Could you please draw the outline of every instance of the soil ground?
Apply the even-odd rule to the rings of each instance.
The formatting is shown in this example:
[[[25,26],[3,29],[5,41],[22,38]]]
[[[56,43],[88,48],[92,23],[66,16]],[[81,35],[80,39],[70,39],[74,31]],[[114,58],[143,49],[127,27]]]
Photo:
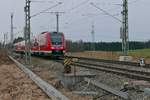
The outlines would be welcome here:
[[[50,98],[45,94],[43,92],[33,81],[29,79],[29,77],[25,75],[23,71],[22,71],[11,61],[10,60],[4,53],[0,52],[0,100],[50,100]]]

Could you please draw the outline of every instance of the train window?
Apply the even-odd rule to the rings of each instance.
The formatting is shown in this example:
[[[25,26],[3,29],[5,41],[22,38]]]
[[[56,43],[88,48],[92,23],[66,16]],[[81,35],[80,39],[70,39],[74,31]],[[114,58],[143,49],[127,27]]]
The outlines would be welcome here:
[[[44,35],[40,35],[39,40],[39,45],[45,45],[46,41],[45,36]]]
[[[61,45],[62,44],[62,40],[61,36],[52,36],[51,39],[52,45]]]

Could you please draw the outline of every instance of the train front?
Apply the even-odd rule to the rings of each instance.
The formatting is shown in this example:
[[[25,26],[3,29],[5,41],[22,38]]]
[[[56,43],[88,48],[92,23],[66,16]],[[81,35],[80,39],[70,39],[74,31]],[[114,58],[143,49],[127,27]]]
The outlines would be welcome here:
[[[52,52],[52,56],[55,56],[60,57],[64,56],[65,52],[65,41],[64,34],[62,33],[61,33],[54,32],[50,33],[51,47]]]

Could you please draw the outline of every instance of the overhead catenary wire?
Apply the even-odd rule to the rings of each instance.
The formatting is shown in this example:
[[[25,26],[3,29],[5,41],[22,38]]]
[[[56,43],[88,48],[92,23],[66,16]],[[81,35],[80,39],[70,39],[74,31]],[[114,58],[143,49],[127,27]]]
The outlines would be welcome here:
[[[53,8],[58,6],[59,5],[63,3],[61,2],[57,3],[57,4],[52,6],[52,7],[45,9],[31,16],[31,18],[35,17],[43,13],[44,12],[45,12]]]
[[[142,1],[140,0],[134,0],[127,3],[130,4],[137,3],[138,1]],[[122,4],[112,4],[114,5],[123,6]]]
[[[82,2],[74,7],[71,8],[66,11],[67,13],[72,11],[73,10],[78,8],[88,3],[90,0],[86,0]]]
[[[86,4],[89,3],[90,0],[86,0],[82,2],[75,6],[67,10],[67,11],[65,11],[65,16],[66,14],[74,10],[77,9],[80,7]],[[112,10],[111,8],[110,10]],[[117,7],[118,8],[118,7]],[[115,9],[116,9],[116,8]],[[68,15],[67,16],[68,16]],[[66,16],[65,17],[66,17]]]
[[[89,3],[90,0],[86,0],[82,2],[74,7],[71,8],[66,11],[65,10],[66,14],[82,6],[88,3]],[[116,7],[111,9],[108,11],[116,9],[117,8],[117,9],[121,7],[119,7]]]
[[[52,1],[45,1],[35,0],[31,0],[31,2],[44,3],[55,3]]]
[[[73,11],[77,9],[81,10],[82,8],[79,8],[82,7],[84,4],[86,4],[86,3],[83,3],[83,5],[81,5],[79,6],[79,4],[76,5],[76,6],[74,5],[74,7],[72,7],[72,8],[68,9],[68,12],[70,12]],[[140,0],[132,0],[132,1],[136,1],[136,2]],[[80,21],[75,21],[75,22],[79,22],[80,23]],[[120,6],[115,8],[119,8]],[[67,16],[69,15],[70,16],[71,14],[69,14]],[[67,13],[67,11],[65,11]],[[113,16],[115,16],[112,14]],[[87,20],[86,18],[85,20]],[[88,1],[88,0],[85,1]],[[108,12],[108,9],[107,12]],[[69,23],[70,24],[70,22]],[[77,5],[78,5],[78,6]],[[93,17],[94,17],[94,16]],[[82,19],[81,19],[82,20]],[[74,21],[73,21],[74,22]],[[71,23],[72,23],[72,22]],[[71,25],[70,25],[71,26]]]
[[[139,1],[142,1],[140,0],[132,0],[134,1],[130,1],[129,4],[131,4],[135,3]]]
[[[108,12],[104,10],[101,12],[104,12],[100,14],[102,14],[111,15],[111,17],[115,17],[115,18],[116,19],[120,22],[122,22],[120,19],[116,18],[115,16],[121,15],[118,13],[113,15],[109,14],[110,13],[106,13]],[[95,16],[95,14],[93,15],[92,13],[91,17],[92,15]],[[73,8],[72,10],[74,10]],[[81,20],[83,20],[82,18]],[[79,20],[78,22],[80,22]],[[77,6],[77,8],[78,8],[78,7]],[[118,8],[118,7],[117,6],[117,8]],[[116,9],[116,8],[115,7],[115,9]],[[112,9],[111,8],[111,10],[112,10]],[[99,15],[99,14],[98,13],[98,15]],[[76,22],[77,22],[77,21],[76,20]]]
[[[90,0],[84,0],[84,1],[75,6],[71,8],[66,10],[64,15],[66,16],[65,17],[70,15],[66,15],[67,14],[76,9],[88,3],[89,3]]]
[[[72,11],[73,10],[78,8],[85,4],[86,4],[91,0],[86,0],[82,2],[74,7],[71,8],[64,12],[66,13],[63,14],[66,14]],[[44,12],[46,12],[45,10]],[[43,13],[42,11],[41,13]]]
[[[96,17],[101,15],[105,15],[105,13],[101,12],[103,13],[92,13],[84,14],[80,14],[83,16],[88,17],[89,20],[91,17]],[[79,22],[83,21],[83,19],[85,20],[85,18],[80,18],[80,19],[75,20],[72,22],[70,23]],[[114,7],[116,8],[112,8],[106,11],[111,11],[119,8],[121,7]],[[113,16],[116,17],[114,16],[119,16],[120,14],[121,13],[117,13],[112,15]],[[87,15],[89,16],[86,16]],[[87,21],[87,18],[86,19]]]
[[[87,17],[86,19],[87,20],[91,19],[91,17],[97,17],[101,15],[105,15],[105,13],[96,13],[98,14],[94,13],[89,13],[91,14],[81,14],[82,16]],[[85,19],[86,18],[82,18],[78,19],[73,21],[74,22],[69,22],[69,24],[71,24],[75,22],[76,23],[78,22],[85,21]],[[119,16],[120,14],[121,13],[117,13],[112,15],[113,16],[116,17],[114,16]],[[89,16],[87,16],[87,15],[88,15]],[[88,21],[86,21],[86,22],[87,22]],[[68,23],[68,22],[67,21],[67,23]],[[81,23],[78,23],[79,24]]]
[[[122,23],[122,21],[116,17],[112,15],[105,10],[101,8],[96,6],[93,2],[89,3],[94,7],[100,10],[107,15],[110,16],[118,21]]]
[[[91,0],[86,0],[82,2],[74,7],[71,8],[66,11],[65,10],[65,14],[70,12],[75,9],[76,9],[81,6],[87,3],[89,3],[87,2]],[[42,11],[31,16],[31,18],[39,15],[42,13],[47,11],[61,4],[62,4],[62,2],[58,2],[60,3],[56,5],[47,9],[43,10]],[[41,1],[39,1],[39,2],[40,2]],[[34,1],[34,0],[33,0],[33,1]],[[36,2],[36,1],[35,1],[35,2]],[[38,2],[38,1],[37,1],[37,2]]]

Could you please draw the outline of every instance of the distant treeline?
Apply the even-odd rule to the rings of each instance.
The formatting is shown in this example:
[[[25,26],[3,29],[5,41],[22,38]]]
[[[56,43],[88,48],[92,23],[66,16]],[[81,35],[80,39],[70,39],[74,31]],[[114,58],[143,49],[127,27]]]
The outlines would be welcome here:
[[[120,51],[122,50],[122,46],[121,42],[98,42],[94,43],[88,42],[83,42],[82,40],[75,42],[73,42],[69,40],[66,41],[67,51],[75,52],[78,51],[91,51],[93,50],[93,46],[94,46],[96,51]],[[131,41],[129,43],[129,49],[131,50],[142,49],[146,48],[150,48],[150,41],[145,42]]]
[[[20,37],[16,38],[15,38],[13,42],[14,43],[20,42],[24,40],[24,38]]]
[[[1,42],[0,44],[0,49],[4,48],[3,47],[3,44]]]
[[[93,46],[95,47],[95,51],[122,51],[122,46],[121,42],[97,42],[93,43],[89,42],[85,42],[81,40],[74,42],[70,40],[66,40],[66,47],[67,51],[71,52],[82,51],[90,51],[94,50],[93,47]],[[150,40],[145,42],[134,41],[130,41],[129,44],[129,49],[131,50],[142,49],[146,48],[150,48]],[[19,38],[14,39],[14,43],[21,42],[19,41],[25,40],[21,37],[17,37]]]

